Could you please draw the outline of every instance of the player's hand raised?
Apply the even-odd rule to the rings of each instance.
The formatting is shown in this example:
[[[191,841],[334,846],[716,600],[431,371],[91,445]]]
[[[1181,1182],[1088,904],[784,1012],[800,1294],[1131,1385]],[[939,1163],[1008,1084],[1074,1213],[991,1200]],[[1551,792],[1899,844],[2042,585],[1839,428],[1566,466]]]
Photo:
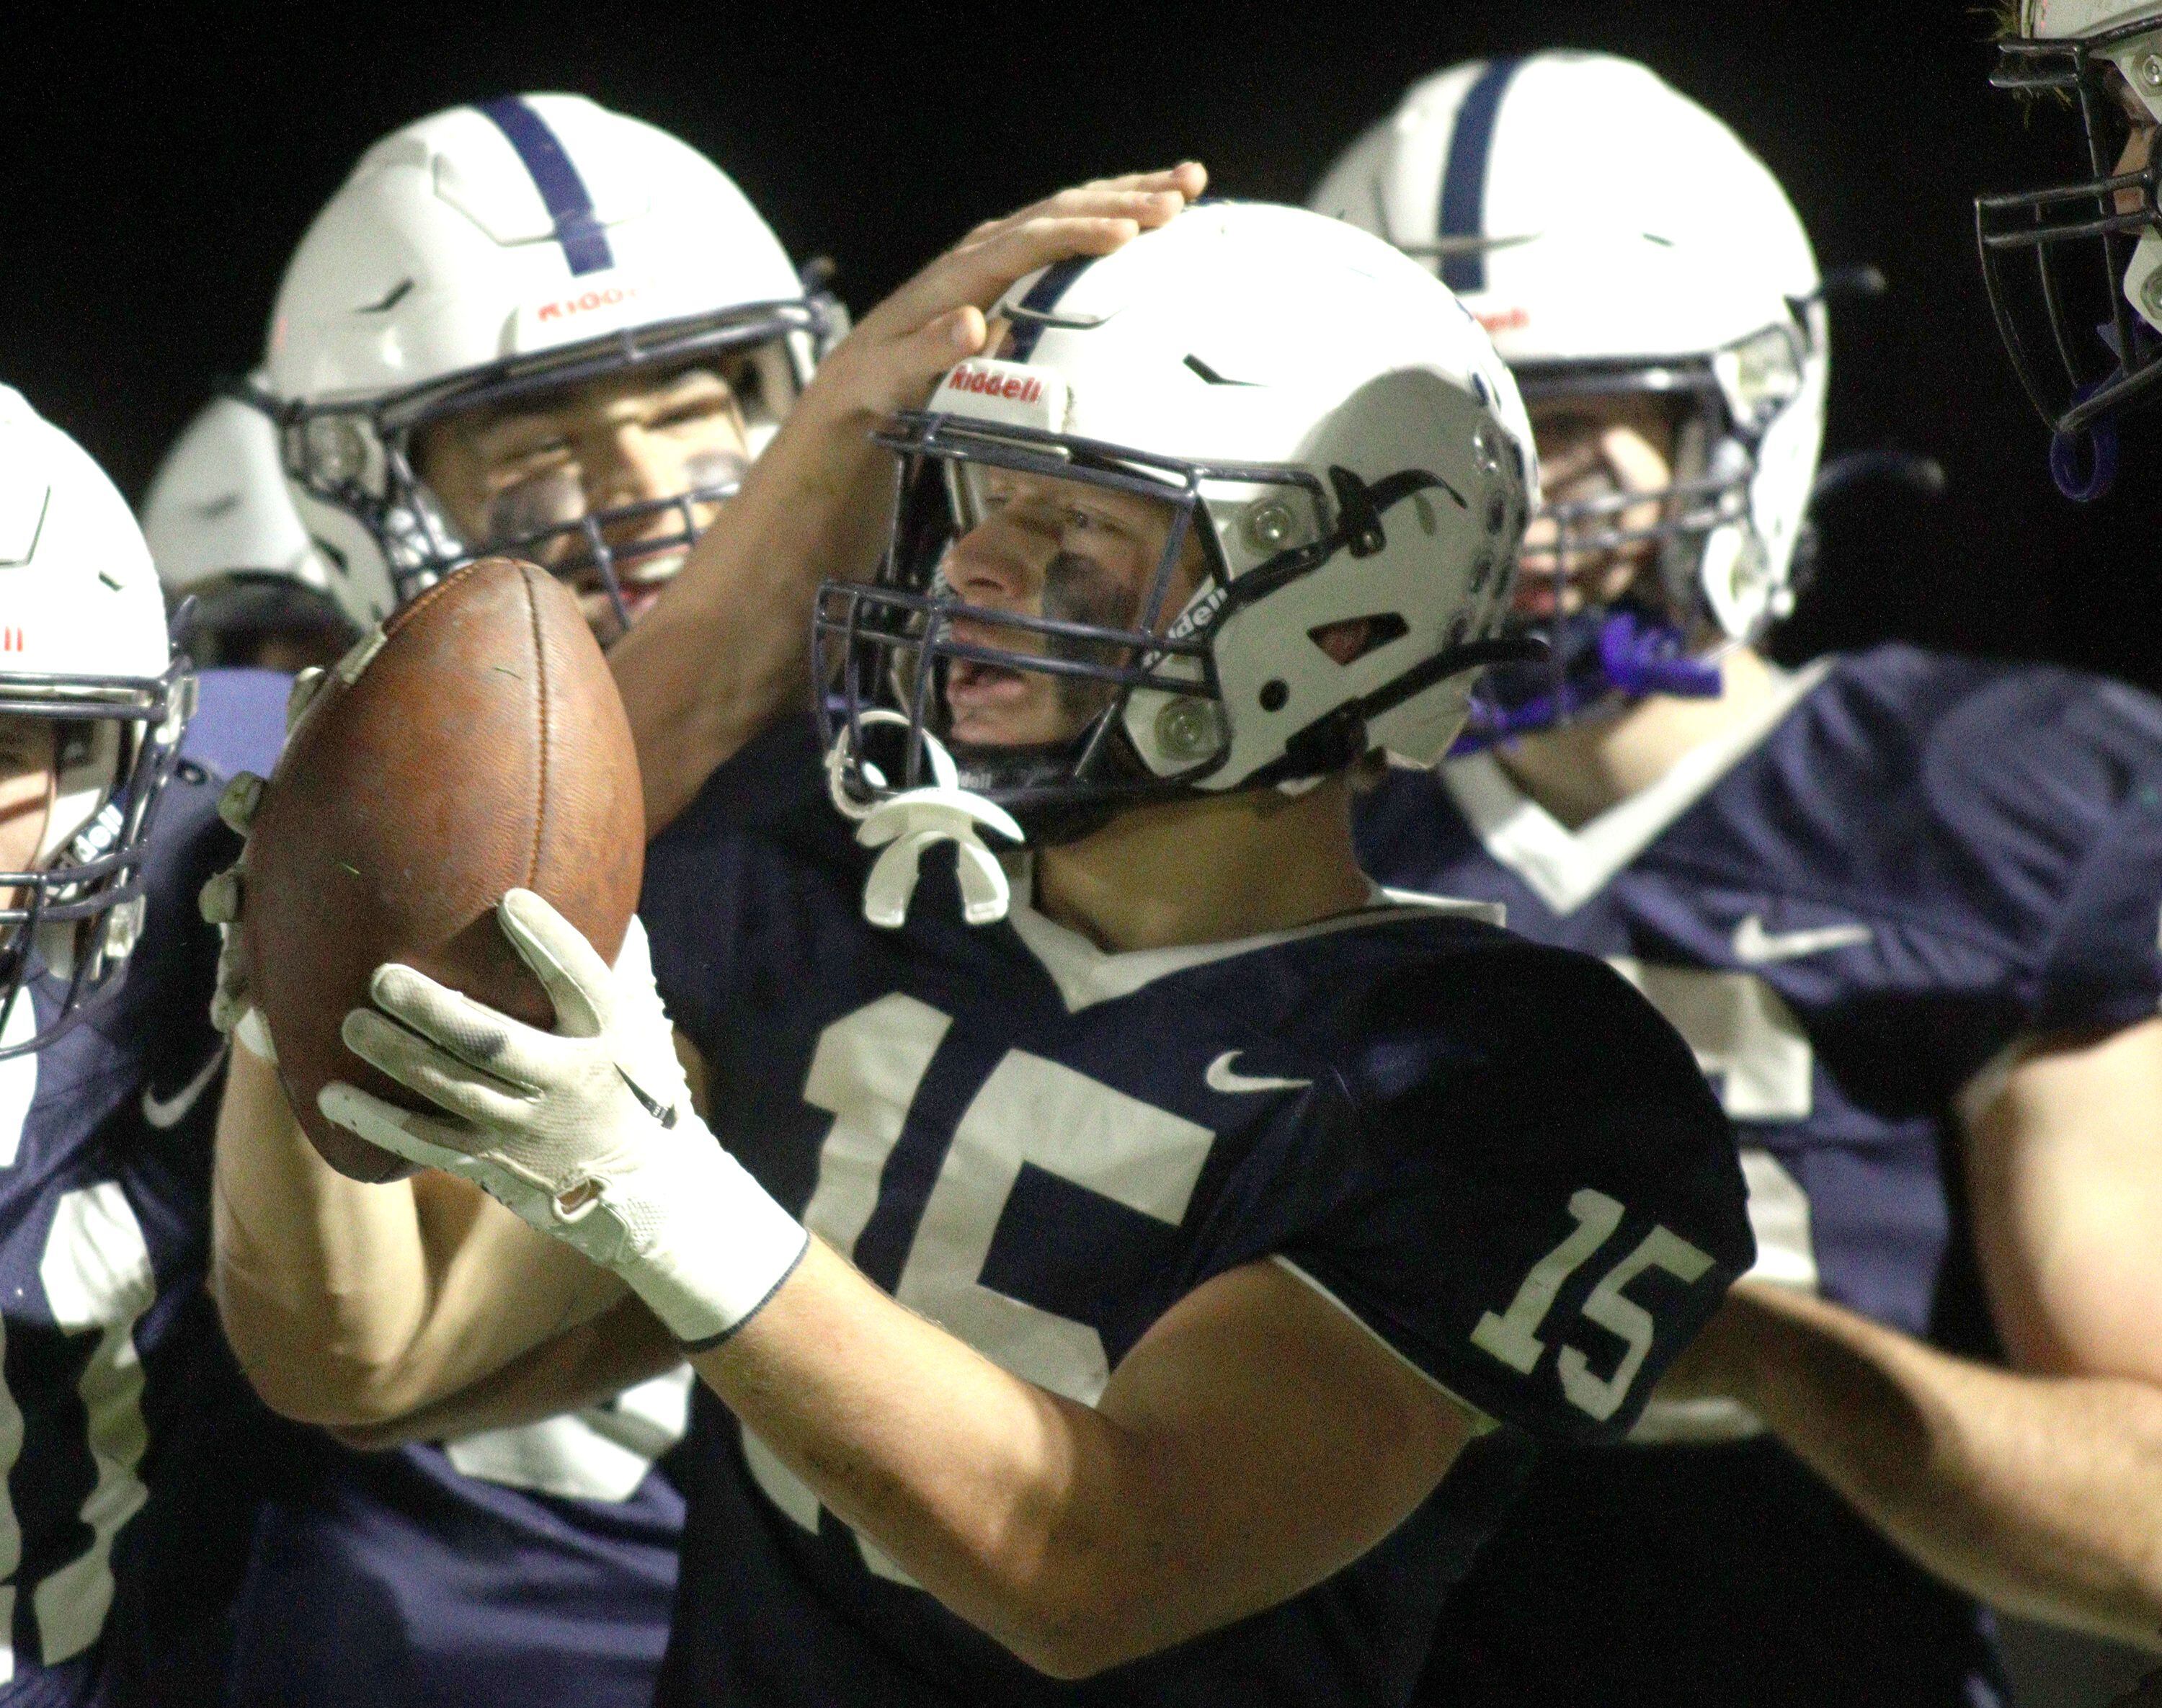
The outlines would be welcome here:
[[[1207,184],[1202,166],[1191,164],[1076,186],[975,228],[868,314],[825,359],[729,502],[647,616],[611,650],[609,661],[632,721],[652,829],[669,823],[690,802],[711,772],[784,709],[801,707],[809,690],[807,646],[812,603],[821,580],[859,580],[871,574],[883,550],[894,459],[873,441],[872,431],[894,411],[922,406],[943,373],[992,342],[986,315],[1020,279],[1073,256],[1102,256],[1173,218]]]
[[[1167,170],[1108,178],[1064,190],[1010,214],[980,224],[873,310],[823,363],[797,409],[871,418],[922,405],[938,378],[957,362],[984,351],[994,334],[985,315],[1016,282],[1039,269],[1075,257],[1109,255],[1141,233],[1167,223],[1205,189],[1208,174],[1198,163],[1186,162]]]

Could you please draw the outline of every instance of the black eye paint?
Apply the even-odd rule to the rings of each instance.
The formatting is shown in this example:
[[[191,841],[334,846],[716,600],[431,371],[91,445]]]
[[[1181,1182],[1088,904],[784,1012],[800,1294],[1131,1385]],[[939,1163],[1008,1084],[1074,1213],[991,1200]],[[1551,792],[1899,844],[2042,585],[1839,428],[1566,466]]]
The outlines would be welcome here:
[[[585,498],[580,481],[573,469],[556,469],[517,483],[490,498],[484,516],[484,532],[491,545],[504,545],[525,541],[550,530],[577,521],[585,514]]]
[[[1042,613],[1047,618],[1105,628],[1129,629],[1134,624],[1136,593],[1102,565],[1086,556],[1062,551],[1055,555],[1046,569]],[[1124,667],[1131,659],[1131,648],[1052,635],[1046,639],[1047,656],[1108,668]],[[1114,690],[1108,684],[1079,677],[1057,677],[1061,710],[1080,718],[1093,717],[1110,703]]]

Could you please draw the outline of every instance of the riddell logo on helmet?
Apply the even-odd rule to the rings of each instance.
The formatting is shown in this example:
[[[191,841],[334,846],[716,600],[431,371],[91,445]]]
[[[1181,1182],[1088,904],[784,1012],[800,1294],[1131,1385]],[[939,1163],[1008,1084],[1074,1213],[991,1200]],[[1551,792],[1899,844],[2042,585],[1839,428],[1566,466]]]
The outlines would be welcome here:
[[[1013,373],[1004,374],[965,365],[955,368],[947,379],[947,389],[1030,403],[1037,402],[1042,395],[1042,384],[1038,378]]]
[[[614,306],[635,299],[643,293],[636,284],[591,289],[578,295],[543,304],[535,312],[536,322],[544,323],[606,307]]]
[[[1528,311],[1521,306],[1513,306],[1506,310],[1478,313],[1475,317],[1490,336],[1526,329],[1529,326],[1531,318]]]
[[[1213,588],[1208,595],[1181,614],[1167,633],[1166,639],[1172,640],[1184,640],[1213,625],[1229,600],[1230,588],[1220,585]]]

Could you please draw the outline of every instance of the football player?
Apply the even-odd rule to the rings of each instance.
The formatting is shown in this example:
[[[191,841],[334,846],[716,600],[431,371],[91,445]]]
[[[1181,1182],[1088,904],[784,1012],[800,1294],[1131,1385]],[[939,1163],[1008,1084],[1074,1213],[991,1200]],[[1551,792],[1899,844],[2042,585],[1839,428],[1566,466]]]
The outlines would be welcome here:
[[[284,685],[298,669],[332,665],[358,635],[330,594],[328,566],[303,530],[285,489],[275,430],[262,411],[236,397],[217,396],[201,409],[160,462],[140,509],[141,524],[170,607],[185,615],[174,638],[200,670],[253,671],[279,678],[276,697],[282,710]],[[246,763],[219,768],[232,775]]]
[[[1740,1131],[1759,1257],[1619,1454],[1556,1451],[1444,1616],[1423,1695],[1432,1703],[1971,1704],[2002,1700],[1983,1601],[2136,1642],[2160,1642],[2162,1348],[2147,1303],[2162,1283],[2162,1251],[2148,1230],[2162,1203],[2162,709],[2143,695],[2055,668],[1977,663],[1893,645],[1780,671],[1753,644],[1789,605],[1822,433],[1827,369],[1822,286],[1807,237],[1780,186],[1724,125],[1641,66],[1600,55],[1550,54],[1460,65],[1422,82],[1333,170],[1314,201],[1427,259],[1489,326],[1527,395],[1547,484],[1516,603],[1519,621],[1551,638],[1548,662],[1496,673],[1462,752],[1433,774],[1393,773],[1362,812],[1360,851],[1386,880],[1503,903],[1517,931],[1606,956],[1687,1037]]]
[[[1589,1440],[1618,1434],[1751,1250],[1731,1141],[1685,1049],[1621,980],[1585,959],[1522,945],[1460,909],[1376,891],[1351,858],[1348,774],[1385,745],[1431,758],[1458,729],[1535,488],[1517,398],[1483,335],[1431,278],[1371,238],[1298,211],[1226,203],[1173,212],[1200,185],[1190,170],[1062,197],[1084,253],[995,288],[1058,220],[1034,215],[990,227],[883,308],[833,358],[718,531],[764,533],[786,501],[840,532],[864,403],[944,344],[931,404],[889,423],[903,499],[877,581],[828,582],[817,598],[827,753],[781,800],[724,769],[654,851],[645,912],[724,1147],[695,1115],[637,939],[614,972],[536,896],[513,891],[501,921],[556,1000],[556,1031],[525,1030],[402,969],[384,969],[348,1042],[452,1112],[423,1116],[334,1087],[323,1107],[363,1137],[483,1184],[505,1206],[439,1267],[404,1186],[379,1188],[366,1271],[413,1331],[390,1363],[422,1394],[505,1361],[626,1287],[689,1349],[704,1383],[689,1446],[697,1470],[664,1701],[1044,1701],[1078,1678],[1123,1701],[1401,1701],[1444,1585],[1486,1523],[1484,1483],[1442,1477],[1486,1426]],[[228,1105],[222,1179],[295,1172],[269,1079],[253,1064]],[[760,671],[715,682],[713,727],[745,724],[799,645],[775,624]],[[815,561],[765,557],[763,593],[806,615]],[[296,1251],[293,1306],[307,1308],[311,1205],[264,1218]],[[641,639],[702,589],[679,583]],[[804,750],[792,718],[766,737]]]
[[[219,499],[300,533],[300,561],[317,569],[352,636],[472,556],[501,550],[542,562],[572,582],[603,641],[619,637],[679,565],[809,373],[831,305],[807,298],[777,240],[723,173],[679,140],[578,97],[534,94],[448,110],[403,128],[369,150],[304,237],[279,290],[251,428],[220,413],[224,460],[202,459]],[[455,1417],[342,1433],[362,1452],[326,1449],[313,1482],[267,1509],[241,1615],[233,1690],[240,1702],[646,1703],[666,1632],[682,1500],[658,1462],[684,1435],[691,1372],[671,1356],[666,1371],[635,1383],[583,1378],[564,1413],[505,1428],[472,1395]],[[432,1214],[453,1217],[478,1194],[444,1179],[426,1188]],[[610,1355],[645,1345],[634,1323]]]
[[[295,671],[332,664],[357,637],[327,592],[327,570],[295,516],[278,459],[276,433],[261,412],[235,398],[219,396],[201,410],[169,452],[154,475],[140,511],[141,524],[172,614],[175,645],[196,667],[199,714],[182,738],[182,755],[225,777],[270,769],[282,741],[285,707]]]
[[[329,566],[329,591],[357,629],[364,630],[452,567],[491,551],[525,557],[571,581],[603,641],[615,640],[658,593],[785,413],[837,324],[838,304],[807,288],[776,238],[734,183],[702,155],[670,135],[577,97],[532,93],[452,108],[403,128],[370,149],[301,240],[279,290],[256,400],[278,424],[284,464],[303,525]]]
[[[212,1128],[227,1049],[199,1011],[216,971],[217,942],[196,917],[192,892],[238,846],[216,816],[217,782],[176,750],[192,704],[192,675],[169,647],[164,606],[148,551],[125,503],[91,457],[12,390],[0,386],[0,1702],[216,1701],[228,1605],[245,1559],[258,1476],[279,1460],[279,1440],[227,1354],[206,1296]]]

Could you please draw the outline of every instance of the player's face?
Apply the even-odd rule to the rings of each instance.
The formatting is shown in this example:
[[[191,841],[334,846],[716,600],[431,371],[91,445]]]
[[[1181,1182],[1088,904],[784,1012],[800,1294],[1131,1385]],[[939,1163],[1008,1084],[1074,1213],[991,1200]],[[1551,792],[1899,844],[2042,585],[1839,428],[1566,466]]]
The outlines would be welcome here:
[[[1658,525],[1663,507],[1656,495],[1673,484],[1675,431],[1667,405],[1657,398],[1627,392],[1540,400],[1530,405],[1544,501],[1550,507],[1591,503],[1633,494],[1647,494],[1645,501],[1601,516],[1599,530],[1633,534]],[[1648,539],[1611,549],[1589,549],[1570,543],[1553,516],[1542,510],[1526,530],[1515,606],[1519,615],[1543,619],[1571,613],[1589,602],[1606,603],[1620,596],[1656,555],[1657,542]]]
[[[1169,503],[1092,485],[990,468],[971,469],[980,520],[949,548],[942,572],[954,597],[965,604],[1124,629],[1140,624],[1175,517]],[[1070,741],[1108,706],[1115,691],[1102,681],[1021,671],[957,659],[948,665],[945,694],[951,738],[964,744],[1002,746]],[[1182,610],[1206,572],[1203,548],[1189,532],[1160,616],[1159,629]],[[990,648],[1034,654],[1046,653],[1043,637],[962,621],[952,625],[955,640]],[[1124,666],[1134,662],[1130,650],[1077,643],[1053,643],[1053,651],[1104,666]]]
[[[24,872],[32,869],[48,823],[55,788],[55,724],[46,719],[0,716],[0,871]],[[18,906],[18,891],[0,888],[0,906]]]
[[[700,366],[660,376],[644,373],[597,380],[517,404],[448,418],[424,427],[415,447],[415,471],[441,504],[462,540],[478,547],[520,540],[608,510],[737,483],[750,460],[746,430],[736,390],[718,368]],[[603,526],[629,616],[635,621],[687,555],[681,543],[640,554],[641,542],[681,541],[686,518],[672,505]],[[598,635],[611,640],[618,627],[601,574],[575,532],[527,550],[546,567],[568,576]],[[717,505],[692,506],[696,528],[711,525]]]

